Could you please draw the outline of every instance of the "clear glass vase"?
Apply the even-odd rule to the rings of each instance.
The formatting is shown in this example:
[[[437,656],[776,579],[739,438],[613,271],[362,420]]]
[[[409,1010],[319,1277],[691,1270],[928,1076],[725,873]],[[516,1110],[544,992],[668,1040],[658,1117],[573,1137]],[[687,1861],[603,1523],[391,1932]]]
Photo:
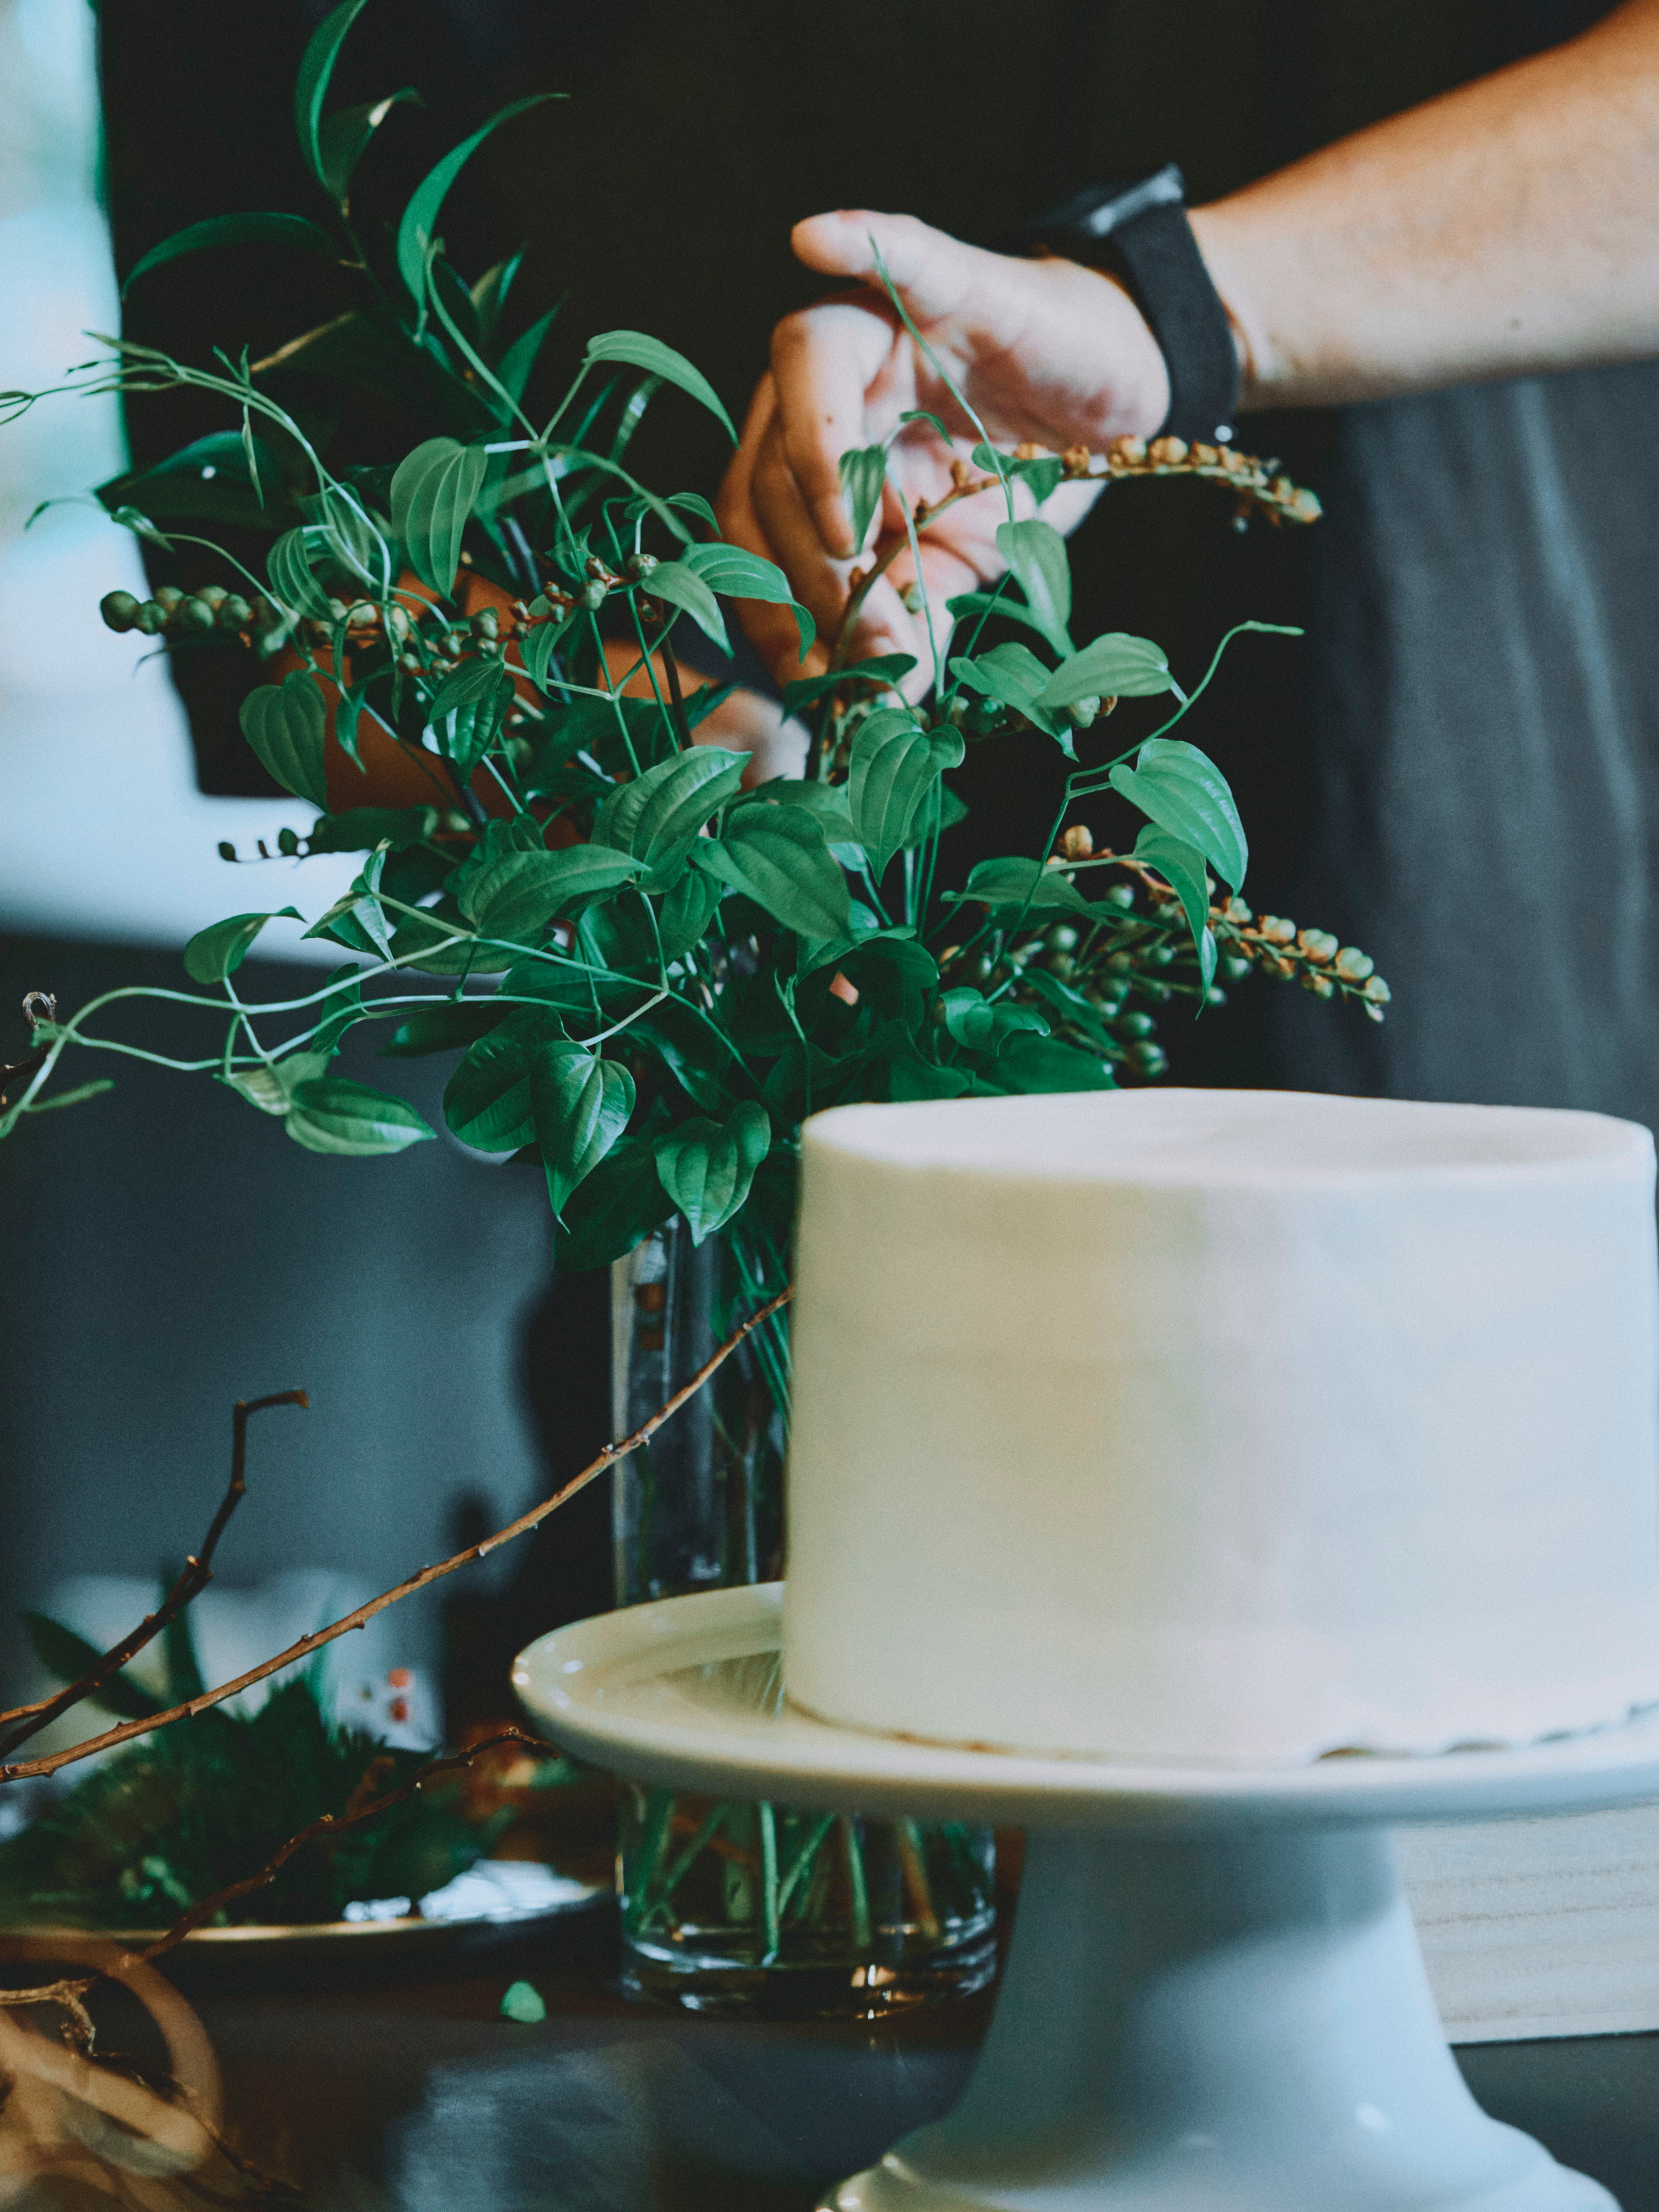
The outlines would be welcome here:
[[[994,1846],[990,1831],[959,1824],[896,1822],[630,1786],[623,1793],[619,1850],[623,1986],[630,1995],[696,2010],[762,2012],[775,2017],[858,2016],[981,1989],[994,1972]],[[614,1472],[615,1591],[619,1604],[778,1577],[783,1568],[782,1472],[787,1437],[788,1345],[786,1314],[757,1330],[686,1407]],[[629,1433],[686,1381],[747,1313],[783,1283],[778,1259],[727,1233],[695,1247],[678,1218],[612,1268],[612,1332],[616,1434]]]

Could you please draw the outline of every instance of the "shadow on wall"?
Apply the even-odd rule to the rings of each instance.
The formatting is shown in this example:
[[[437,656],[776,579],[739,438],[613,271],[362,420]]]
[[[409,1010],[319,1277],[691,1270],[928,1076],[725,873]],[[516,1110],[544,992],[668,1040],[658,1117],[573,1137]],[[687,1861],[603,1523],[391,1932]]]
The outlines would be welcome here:
[[[592,1324],[603,1304],[586,1277],[549,1288],[549,1220],[540,1176],[465,1156],[446,1135],[387,1161],[318,1158],[211,1081],[103,1056],[85,1055],[74,1079],[114,1073],[113,1093],[25,1125],[0,1154],[0,1629],[14,1637],[18,1610],[70,1575],[149,1575],[197,1547],[226,1482],[233,1401],[298,1385],[311,1393],[313,1412],[270,1413],[252,1433],[249,1496],[227,1540],[221,1579],[230,1585],[298,1568],[327,1567],[379,1589],[450,1550],[458,1519],[499,1527],[602,1443],[607,1352]],[[398,1611],[404,1657],[435,1668],[444,1598],[499,1620],[505,1643],[605,1602],[601,1581],[571,1594],[562,1534],[522,1562],[507,1553]],[[67,1009],[111,987],[181,981],[176,956],[15,939],[0,943],[0,1001],[13,1006],[27,988],[53,989]],[[441,1067],[404,1062],[397,1083],[441,1129]],[[314,988],[314,974],[250,963],[243,972],[251,998]],[[370,1048],[347,1045],[340,1072],[384,1082]],[[603,1550],[604,1496],[589,1505],[586,1552]],[[157,1024],[146,1042],[200,1052],[195,1032],[163,1040]],[[10,1645],[4,1672],[15,1680],[20,1654]]]

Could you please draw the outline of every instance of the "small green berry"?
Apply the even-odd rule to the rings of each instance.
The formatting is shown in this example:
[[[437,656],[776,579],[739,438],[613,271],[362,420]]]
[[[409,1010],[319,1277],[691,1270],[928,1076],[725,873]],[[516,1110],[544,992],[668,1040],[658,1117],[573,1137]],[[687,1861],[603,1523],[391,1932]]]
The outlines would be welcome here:
[[[1374,961],[1356,947],[1344,947],[1337,952],[1334,963],[1336,972],[1346,981],[1355,983],[1364,981],[1374,972]]]
[[[608,588],[603,580],[595,578],[583,585],[580,594],[581,604],[591,611],[596,611],[604,605]]]
[[[520,2024],[538,2024],[547,2018],[546,2002],[532,1984],[521,1978],[512,1983],[503,1995],[500,2008],[501,2018]]]
[[[1223,956],[1219,964],[1222,974],[1231,981],[1238,981],[1251,972],[1252,963],[1248,957],[1238,954]]]
[[[176,611],[173,619],[181,629],[189,632],[200,632],[212,629],[215,626],[215,610],[199,597],[193,596],[185,599]]]
[[[1172,963],[1176,957],[1175,948],[1166,942],[1159,942],[1149,947],[1144,956],[1145,962],[1147,966],[1156,968],[1164,968]]]
[[[1108,888],[1103,895],[1103,902],[1122,908],[1133,908],[1134,901],[1134,894],[1132,887],[1127,884],[1116,884]]]
[[[1141,1039],[1149,1036],[1154,1030],[1155,1024],[1152,1017],[1142,1011],[1133,1011],[1121,1016],[1116,1024],[1119,1033],[1130,1038]]]
[[[227,587],[220,584],[214,583],[200,588],[192,595],[216,611],[229,595]]]
[[[1050,928],[1046,933],[1045,941],[1051,950],[1060,952],[1070,952],[1074,951],[1079,942],[1079,933],[1076,928],[1067,924],[1060,924]]]
[[[1378,1006],[1385,1005],[1391,1000],[1391,990],[1384,980],[1379,975],[1373,973],[1367,981],[1364,987],[1364,995],[1367,1000]]]
[[[1075,974],[1078,963],[1073,956],[1062,952],[1052,956],[1048,963],[1049,970],[1056,978],[1065,981]]]
[[[226,595],[218,605],[216,619],[219,627],[228,631],[238,631],[250,623],[252,611],[249,602],[239,595],[232,593]]]
[[[1154,1042],[1139,1042],[1132,1047],[1127,1056],[1130,1063],[1139,1073],[1147,1078],[1154,1078],[1164,1073],[1168,1066],[1167,1055],[1162,1048]]]
[[[493,641],[498,638],[500,631],[499,616],[494,608],[486,607],[473,615],[471,619],[470,626],[472,635],[476,639]]]
[[[131,627],[145,635],[156,635],[161,634],[167,621],[167,610],[156,600],[148,600],[140,605]]]
[[[106,625],[114,632],[131,631],[136,625],[141,603],[131,592],[118,590],[106,594],[100,602],[100,613]]]
[[[165,585],[157,588],[154,599],[169,616],[180,605],[185,595],[180,587],[171,585]]]

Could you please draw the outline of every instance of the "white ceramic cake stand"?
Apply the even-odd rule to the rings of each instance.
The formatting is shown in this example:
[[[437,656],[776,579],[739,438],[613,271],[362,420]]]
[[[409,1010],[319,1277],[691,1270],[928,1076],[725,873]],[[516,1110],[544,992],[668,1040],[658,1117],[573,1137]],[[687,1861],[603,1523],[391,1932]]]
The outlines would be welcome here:
[[[1617,2212],[1607,2192],[1475,2105],[1446,2046],[1393,1857],[1393,1823],[1608,1808],[1659,1795],[1659,1713],[1620,1728],[1513,1751],[1474,1751],[1425,1759],[1342,1758],[1294,1768],[1154,1765],[950,1748],[826,1725],[783,1704],[779,1663],[781,1583],[663,1601],[593,1619],[547,1636],[520,1656],[514,1679],[523,1698],[569,1750],[631,1778],[690,1790],[866,1812],[1021,1826],[1031,1832],[1018,1916],[998,2008],[971,2083],[954,2113],[912,2134],[824,2201],[841,2212]]]

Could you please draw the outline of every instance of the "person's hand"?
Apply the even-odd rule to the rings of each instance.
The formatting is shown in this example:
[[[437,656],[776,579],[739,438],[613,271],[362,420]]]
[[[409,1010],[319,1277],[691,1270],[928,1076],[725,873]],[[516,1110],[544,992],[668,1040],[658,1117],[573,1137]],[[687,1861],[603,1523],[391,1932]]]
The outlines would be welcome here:
[[[848,601],[849,575],[904,539],[906,507],[938,501],[952,489],[951,463],[967,459],[978,434],[890,305],[877,270],[877,248],[913,322],[996,444],[1102,449],[1114,436],[1153,433],[1169,408],[1168,374],[1156,341],[1127,291],[1112,278],[1064,259],[1018,259],[969,246],[908,216],[848,211],[809,218],[792,235],[797,257],[816,270],[860,278],[864,286],[785,319],[773,334],[770,371],[759,385],[718,503],[724,535],[781,565],[817,624],[820,642],[801,665],[793,617],[787,609],[744,601],[744,627],[781,681],[824,668]],[[942,643],[947,599],[1001,574],[994,532],[1007,513],[1000,492],[961,500],[922,537],[922,578]],[[868,593],[842,659],[902,650],[932,669],[927,629],[908,548]],[[926,422],[897,429],[872,547],[854,548],[838,471],[842,453],[885,441],[912,409],[937,413],[954,434],[951,450]],[[1082,484],[1062,485],[1042,510],[1062,531],[1074,526],[1095,495]]]

